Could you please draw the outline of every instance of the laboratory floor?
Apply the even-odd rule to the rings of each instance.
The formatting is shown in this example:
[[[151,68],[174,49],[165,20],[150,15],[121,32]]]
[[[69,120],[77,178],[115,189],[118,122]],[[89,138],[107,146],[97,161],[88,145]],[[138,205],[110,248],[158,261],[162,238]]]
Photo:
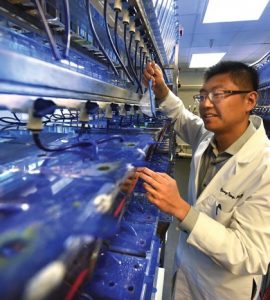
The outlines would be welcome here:
[[[167,241],[165,247],[164,267],[165,269],[164,284],[163,289],[162,300],[171,300],[172,284],[173,270],[174,256],[179,236],[179,231],[176,226],[177,222],[175,219],[170,225],[167,235]],[[188,185],[188,181],[190,166],[191,158],[177,158],[175,168],[175,178],[177,182],[179,190],[183,198],[185,199],[187,194]]]

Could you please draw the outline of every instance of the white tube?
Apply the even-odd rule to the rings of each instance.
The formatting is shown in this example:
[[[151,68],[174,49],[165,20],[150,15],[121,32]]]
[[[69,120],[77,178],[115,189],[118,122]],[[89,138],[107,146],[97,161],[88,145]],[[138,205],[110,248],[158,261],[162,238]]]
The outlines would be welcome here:
[[[129,32],[132,33],[133,32],[134,34],[136,30],[135,29],[135,22],[131,20],[130,23]]]
[[[135,40],[136,42],[140,42],[140,32],[139,31],[135,31]]]
[[[122,10],[122,4],[121,0],[115,0],[114,5],[114,10],[117,11],[121,12]]]
[[[129,12],[125,9],[123,9],[123,23],[125,24],[129,24],[130,23]]]

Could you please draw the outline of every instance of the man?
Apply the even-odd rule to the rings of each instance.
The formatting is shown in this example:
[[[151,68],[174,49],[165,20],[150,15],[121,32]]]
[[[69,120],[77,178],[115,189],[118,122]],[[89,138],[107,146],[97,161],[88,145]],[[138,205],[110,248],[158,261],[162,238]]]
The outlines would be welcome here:
[[[194,98],[199,101],[200,118],[187,110],[180,99],[169,90],[164,81],[160,68],[153,62],[148,64],[144,72],[144,81],[147,86],[148,80],[153,79],[153,90],[160,107],[175,123],[175,129],[182,139],[192,146],[193,154],[189,183],[188,199],[183,199],[174,179],[163,173],[158,173],[146,168],[139,168],[136,173],[143,180],[148,199],[162,210],[179,219],[179,226],[182,231],[176,253],[176,299],[216,299],[241,300],[258,299],[262,276],[266,273],[270,258],[270,144],[265,132],[261,118],[249,114],[257,103],[258,76],[254,69],[240,62],[222,62],[212,67],[206,72],[202,89]]]

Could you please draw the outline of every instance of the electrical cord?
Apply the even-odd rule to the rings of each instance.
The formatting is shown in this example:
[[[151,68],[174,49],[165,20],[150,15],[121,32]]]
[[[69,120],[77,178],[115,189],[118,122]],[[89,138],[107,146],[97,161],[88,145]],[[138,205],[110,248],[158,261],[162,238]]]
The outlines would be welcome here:
[[[52,121],[50,122],[55,121],[61,121],[61,120],[63,121],[68,120],[66,121],[78,120],[78,117],[69,111],[69,114],[63,113],[63,111],[61,111],[61,114],[57,114],[55,113],[50,115],[52,116],[48,117],[47,115],[43,117],[48,119],[49,120],[45,122]]]
[[[50,148],[46,146],[41,142],[40,138],[39,131],[32,131],[32,136],[36,146],[40,149],[47,152],[59,152],[78,147],[87,147],[91,146],[94,147],[95,151],[95,157],[98,153],[98,146],[96,145],[108,142],[114,140],[118,140],[121,142],[125,141],[124,140],[122,136],[118,135],[114,135],[108,138],[102,138],[95,141],[87,142],[80,142],[64,147],[54,148]]]
[[[136,40],[135,47],[134,62],[134,68],[137,75],[138,77],[137,64],[137,55],[139,42],[137,41]]]
[[[69,1],[67,0],[63,0],[64,5],[65,23],[65,31],[66,45],[64,55],[65,58],[68,58],[69,56],[70,45],[71,35],[71,23],[70,12],[70,8]]]
[[[77,110],[75,115],[69,108],[68,110],[70,114],[70,117],[74,117],[74,118],[78,119],[78,112]]]
[[[131,54],[131,47],[133,39],[134,33],[135,32],[130,32],[130,36],[129,45],[128,52],[130,56]]]
[[[88,268],[81,271],[72,285],[65,298],[65,300],[70,300],[74,299],[74,298],[76,294],[79,290],[80,287],[86,278],[89,274],[90,273],[90,269]]]
[[[142,81],[142,75],[143,71],[142,64],[142,53],[143,49],[144,48],[140,47],[139,56],[139,75],[137,75],[139,78],[140,84]],[[139,88],[138,86],[137,92],[138,94]]]
[[[143,48],[140,47],[139,56],[139,67],[140,71],[139,76],[141,82],[142,79],[142,74],[143,70],[142,65],[142,52]]]
[[[156,150],[157,148],[161,143],[161,142],[163,139],[167,130],[168,130],[171,125],[172,124],[166,124],[164,125],[158,134],[157,138],[155,143],[150,145],[146,153],[145,160],[146,161],[150,160],[153,154]]]
[[[12,125],[24,126],[28,124],[24,122],[21,122],[19,119],[10,117],[2,117],[1,119],[0,117],[0,122],[7,124]]]
[[[118,46],[117,34],[117,30],[118,20],[119,10],[115,10],[115,15],[114,30],[114,38],[116,50],[117,50],[118,54],[120,54]]]
[[[140,77],[140,81],[142,81],[142,76],[144,68],[145,60],[145,52],[143,52],[142,59],[142,67]]]
[[[97,145],[98,144],[99,144],[107,142],[114,140],[120,140],[118,141],[123,142],[124,140],[124,138],[122,136],[118,135],[114,135],[108,138],[105,138],[99,139],[95,141]]]
[[[93,21],[92,17],[91,8],[90,0],[86,0],[86,7],[87,15],[90,27],[91,30],[100,48],[100,49],[104,55],[107,59],[113,70],[115,74],[115,75],[119,76],[119,74],[112,61],[106,52],[96,32]]]
[[[146,63],[145,61],[146,65],[151,61],[149,57],[149,56],[146,55]]]
[[[7,125],[3,127],[0,127],[0,132],[10,129],[16,127],[16,130],[19,130],[19,127],[22,125],[13,124],[15,125]]]
[[[79,137],[80,137],[90,129],[88,124],[86,124],[86,122],[82,122],[81,125],[81,126],[78,133]],[[87,126],[88,125],[88,128]]]
[[[95,151],[97,151],[97,147],[95,142],[80,142],[64,147],[54,148],[50,148],[42,144],[41,140],[40,139],[39,131],[32,131],[32,136],[36,146],[42,150],[46,151],[47,152],[58,152],[67,150],[72,148],[81,147],[87,147],[91,146],[95,147]]]
[[[125,23],[124,24],[124,40],[126,55],[128,59],[128,63],[131,70],[138,85],[138,90],[140,90],[142,94],[143,92],[143,91],[141,83],[138,78],[136,73],[131,62],[131,59],[128,52],[127,43],[127,25],[129,24]]]
[[[49,26],[46,18],[39,0],[35,0],[36,6],[38,10],[40,16],[44,26],[45,31],[49,40],[49,41],[51,48],[53,54],[55,59],[57,60],[61,60],[61,57],[57,47],[56,43]]]
[[[143,72],[145,66],[146,54],[147,53],[143,52],[142,59],[142,69],[141,76],[140,80],[142,80]]]
[[[15,119],[19,122],[21,122],[16,113],[12,112],[13,115]]]
[[[108,38],[112,48],[118,60],[127,76],[131,83],[134,84],[134,82],[131,76],[125,66],[121,59],[121,58],[117,49],[116,49],[112,39],[108,25],[107,18],[107,0],[104,0],[104,16],[105,26]]]

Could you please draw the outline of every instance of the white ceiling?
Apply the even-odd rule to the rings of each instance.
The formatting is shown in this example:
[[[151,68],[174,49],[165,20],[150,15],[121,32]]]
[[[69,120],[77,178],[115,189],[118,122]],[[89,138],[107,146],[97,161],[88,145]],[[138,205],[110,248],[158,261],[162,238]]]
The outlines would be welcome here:
[[[199,83],[194,74],[196,74],[200,77],[204,69],[190,69],[188,68],[192,53],[227,52],[222,60],[236,60],[248,63],[252,63],[256,61],[266,53],[270,51],[270,4],[269,2],[261,18],[257,21],[247,21],[227,23],[217,23],[203,24],[202,21],[208,0],[177,0],[178,6],[179,24],[183,26],[184,30],[184,34],[180,39],[180,52],[179,56],[182,78],[188,81],[186,84]],[[190,80],[195,81],[190,83]],[[185,73],[192,73],[192,75]]]

